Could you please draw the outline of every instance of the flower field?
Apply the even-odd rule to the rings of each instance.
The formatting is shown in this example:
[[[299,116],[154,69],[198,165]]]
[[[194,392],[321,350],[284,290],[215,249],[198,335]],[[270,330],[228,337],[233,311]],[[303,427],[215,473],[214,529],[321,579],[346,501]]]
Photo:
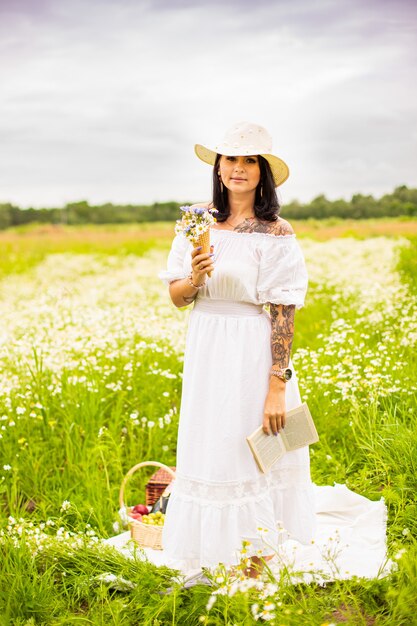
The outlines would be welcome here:
[[[339,580],[326,585],[286,584],[286,578],[230,581],[220,567],[212,587],[201,585],[160,595],[172,582],[173,571],[137,560],[127,560],[100,541],[122,530],[118,513],[118,492],[123,477],[130,467],[142,460],[157,460],[175,466],[176,433],[181,393],[181,373],[189,309],[175,309],[157,272],[165,266],[174,225],[141,227],[140,235],[130,228],[0,232],[0,443],[0,625],[56,624],[237,625],[268,622],[281,626],[338,624],[405,625],[417,623],[417,499],[417,314],[417,244],[415,222],[372,229],[368,223],[350,223],[350,234],[323,222],[323,229],[293,222],[307,261],[310,283],[305,307],[297,312],[293,354],[302,396],[309,404],[320,434],[320,442],[311,449],[312,475],[318,485],[341,483],[372,500],[384,497],[388,507],[388,552],[395,565],[390,576],[372,580]],[[144,471],[128,484],[129,503],[144,501],[144,486],[151,472]]]

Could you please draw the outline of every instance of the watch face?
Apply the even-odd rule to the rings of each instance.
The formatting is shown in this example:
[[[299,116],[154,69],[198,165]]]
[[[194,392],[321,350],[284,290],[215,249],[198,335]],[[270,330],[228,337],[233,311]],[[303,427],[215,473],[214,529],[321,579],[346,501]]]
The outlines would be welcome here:
[[[284,371],[284,374],[286,381],[290,380],[292,376],[292,370],[290,368],[286,368]]]

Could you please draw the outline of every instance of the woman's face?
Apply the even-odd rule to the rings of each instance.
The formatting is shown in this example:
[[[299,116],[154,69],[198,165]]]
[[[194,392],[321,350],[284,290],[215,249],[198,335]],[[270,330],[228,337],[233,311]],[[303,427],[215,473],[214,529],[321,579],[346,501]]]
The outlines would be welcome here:
[[[219,162],[219,167],[220,177],[223,184],[229,191],[240,193],[251,192],[255,190],[260,181],[260,169],[258,156],[228,156],[222,155]]]

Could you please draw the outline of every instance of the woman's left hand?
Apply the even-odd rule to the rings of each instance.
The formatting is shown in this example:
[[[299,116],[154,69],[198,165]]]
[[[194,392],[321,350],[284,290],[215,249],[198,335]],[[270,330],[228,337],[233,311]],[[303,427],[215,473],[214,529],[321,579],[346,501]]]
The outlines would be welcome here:
[[[268,435],[272,434],[277,435],[281,429],[285,426],[286,409],[285,400],[285,382],[283,382],[281,386],[274,387],[269,390],[265,401],[264,407],[263,432]]]

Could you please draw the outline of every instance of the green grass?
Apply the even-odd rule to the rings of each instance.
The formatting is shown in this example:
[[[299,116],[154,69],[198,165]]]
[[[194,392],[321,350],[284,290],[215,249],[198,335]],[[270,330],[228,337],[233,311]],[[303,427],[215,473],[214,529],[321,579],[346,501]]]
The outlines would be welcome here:
[[[126,255],[133,254],[140,256],[156,246],[168,248],[174,232],[174,222],[151,222],[138,224],[90,225],[78,226],[56,225],[33,223],[0,231],[0,245],[2,252],[0,260],[0,278],[9,274],[23,272],[41,262],[49,254],[68,252],[79,254],[89,253]],[[294,227],[299,237],[309,237],[319,240],[341,237],[353,237],[358,239],[382,235],[411,237],[417,235],[417,219],[409,218],[398,219],[384,218],[365,220],[345,220],[334,218],[323,220],[292,220]]]
[[[0,449],[2,464],[11,467],[0,472],[0,524],[4,534],[0,539],[0,625],[63,624],[219,625],[254,624],[250,606],[259,601],[256,590],[220,596],[209,611],[205,608],[212,590],[204,585],[163,595],[159,593],[172,584],[170,570],[137,560],[129,561],[112,550],[98,549],[93,536],[110,537],[117,519],[119,486],[126,471],[141,459],[156,459],[175,466],[177,412],[180,404],[182,359],[168,342],[158,341],[158,345],[132,329],[131,336],[110,352],[90,346],[88,358],[80,354],[79,368],[65,367],[58,373],[47,368],[41,354],[34,352],[32,362],[15,358],[13,350],[2,366],[4,374],[17,377],[18,385],[0,397],[1,436]],[[417,452],[417,405],[416,401],[417,367],[414,347],[401,344],[402,328],[394,336],[405,382],[400,390],[369,396],[365,387],[352,398],[335,397],[326,381],[310,383],[308,401],[321,437],[312,454],[312,478],[319,484],[347,483],[348,487],[374,500],[384,496],[388,507],[388,550],[399,566],[390,577],[380,580],[353,579],[320,585],[286,585],[283,579],[272,598],[276,605],[275,625],[291,626],[336,623],[370,626],[407,626],[417,623]],[[327,350],[326,339],[334,332],[333,321],[342,315],[350,334],[352,354],[358,352],[363,330],[356,325],[356,303],[335,300],[331,288],[315,298],[312,284],[310,305],[298,312],[293,352],[304,349],[320,355],[320,364],[335,366],[337,358]],[[146,229],[149,239],[131,240],[131,249],[110,240],[124,229],[109,229],[106,238],[87,241],[84,232],[73,232],[65,245],[32,234],[28,246],[18,238],[12,263],[9,248],[0,260],[0,274],[24,273],[48,255],[59,251],[144,254],[157,244],[165,251],[168,239],[155,239]],[[410,247],[402,249],[398,263],[399,273],[410,294],[417,295],[415,239]],[[144,486],[153,470],[140,472],[130,481],[126,495],[128,503],[143,500]],[[387,336],[377,322],[367,327],[367,349],[376,352]],[[119,592],[96,577],[103,573],[117,575],[134,584],[134,588]],[[50,536],[41,543],[36,535],[38,529]],[[160,429],[157,420],[166,415],[172,416]],[[148,374],[152,368],[175,375]],[[65,535],[65,541],[55,538],[58,527]],[[60,508],[66,499],[71,503],[67,511]]]
[[[398,267],[403,279],[410,287],[415,292],[417,292],[417,237],[410,237],[410,246],[401,250],[401,252]]]
[[[37,402],[46,407],[36,411],[36,417],[19,421],[2,440],[2,459],[13,459],[18,453],[19,459],[0,488],[3,499],[3,512],[18,517],[30,506],[35,506],[30,518],[40,520],[57,513],[57,505],[68,498],[76,506],[81,516],[91,522],[105,535],[111,534],[118,497],[118,487],[125,472],[142,458],[157,459],[164,463],[175,464],[176,423],[167,424],[160,435],[155,429],[135,425],[129,416],[137,407],[139,397],[141,413],[153,422],[179,404],[180,387],[177,380],[164,379],[163,392],[170,391],[170,398],[163,402],[158,392],[162,385],[155,376],[148,376],[149,367],[156,361],[153,348],[134,348],[142,339],[134,334],[128,357],[113,362],[113,371],[108,375],[101,374],[108,359],[102,355],[98,357],[94,368],[87,366],[83,372],[89,382],[89,388],[85,383],[75,384],[69,381],[73,373],[64,371],[59,382],[60,393],[50,395],[47,388],[53,385],[53,376],[40,365],[38,371],[33,371],[28,375],[24,368],[16,370],[25,389],[26,402],[17,394],[12,395],[11,414],[19,407],[26,408],[28,413]],[[158,366],[178,374],[182,367],[170,346],[166,345],[158,356]],[[126,364],[140,358],[140,366],[134,367],[130,390],[110,391],[106,386],[116,380],[126,387],[128,383]],[[137,478],[138,486],[135,493],[133,478],[130,498],[139,497],[137,490],[146,483],[153,468],[143,470]],[[167,452],[160,451],[162,443],[170,447]]]
[[[115,225],[95,225],[75,226],[42,224],[34,223],[8,229],[0,232],[0,245],[2,253],[0,260],[0,279],[5,276],[24,272],[40,263],[50,254],[56,254],[68,252],[72,254],[96,254],[125,256],[130,254],[141,256],[156,246],[168,248],[174,229],[172,222]]]

